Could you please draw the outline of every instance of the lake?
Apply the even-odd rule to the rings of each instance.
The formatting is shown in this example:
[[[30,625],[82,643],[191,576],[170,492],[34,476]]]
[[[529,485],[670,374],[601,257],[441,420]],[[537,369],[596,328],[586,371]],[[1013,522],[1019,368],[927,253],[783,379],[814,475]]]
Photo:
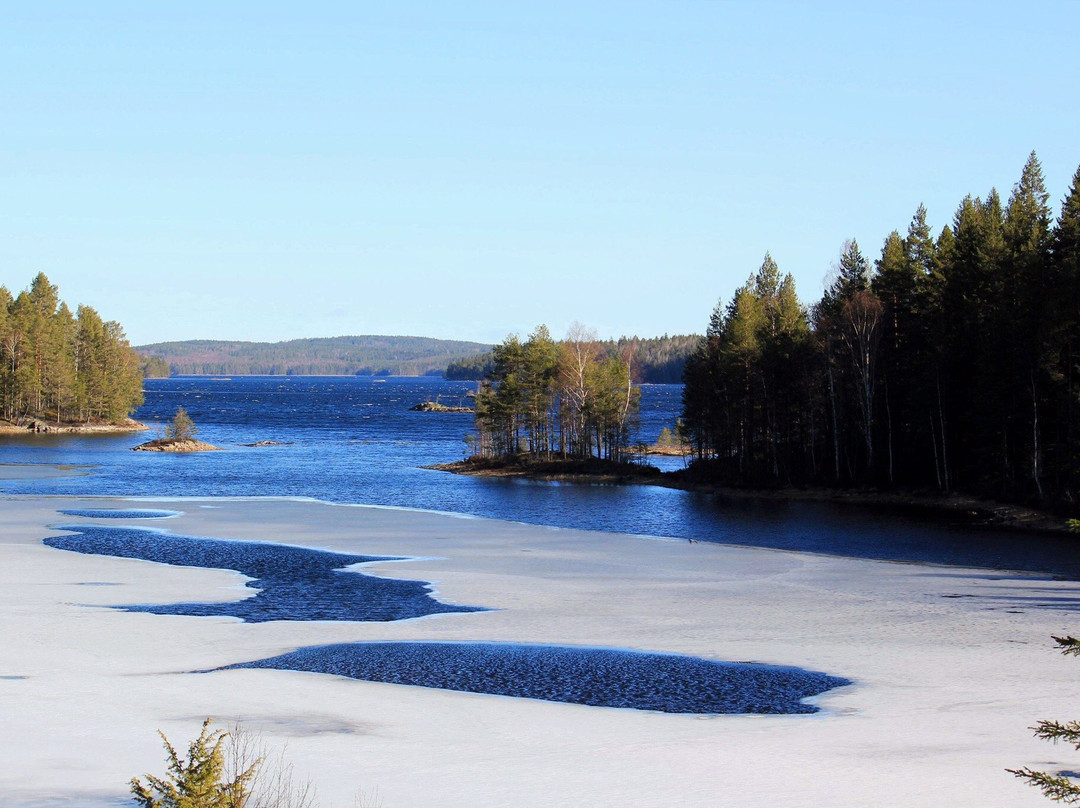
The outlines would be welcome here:
[[[200,429],[199,437],[226,450],[189,456],[130,452],[147,434],[0,438],[0,463],[77,464],[83,473],[68,478],[0,480],[0,493],[165,497],[307,497],[335,502],[434,510],[537,524],[902,561],[916,561],[1041,572],[1080,578],[1080,548],[1067,538],[1001,533],[958,526],[893,509],[843,504],[730,498],[643,485],[625,486],[468,477],[420,468],[463,458],[472,422],[470,414],[412,412],[410,406],[429,399],[450,405],[464,403],[477,385],[434,378],[296,377],[180,378],[146,380],[146,402],[134,417],[159,428],[183,405]],[[653,443],[663,427],[673,428],[681,405],[681,385],[647,385],[642,388],[641,416],[634,438]],[[663,458],[658,461],[665,470],[682,466],[681,458]],[[288,445],[246,447],[264,439]]]

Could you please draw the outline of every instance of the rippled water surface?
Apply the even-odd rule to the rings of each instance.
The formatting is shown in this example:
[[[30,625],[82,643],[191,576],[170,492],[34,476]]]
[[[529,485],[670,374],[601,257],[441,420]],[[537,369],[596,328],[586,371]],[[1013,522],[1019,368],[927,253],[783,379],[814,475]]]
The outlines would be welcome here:
[[[447,404],[463,403],[476,385],[426,378],[407,379],[259,377],[224,380],[178,378],[146,381],[146,403],[135,417],[160,426],[182,405],[201,429],[199,437],[227,451],[189,455],[166,455],[128,451],[148,435],[0,438],[0,462],[86,465],[89,475],[50,479],[0,480],[0,492],[138,496],[302,496],[333,501],[430,509],[541,524],[897,560],[913,560],[1054,573],[1080,578],[1080,552],[1070,539],[964,529],[886,509],[822,503],[732,499],[650,486],[621,486],[465,477],[427,470],[420,466],[461,459],[473,421],[470,414],[411,412],[409,406],[431,398]],[[638,438],[653,442],[663,427],[674,427],[680,405],[681,385],[644,386]],[[242,445],[265,440],[292,444],[256,447]],[[678,458],[659,461],[667,469],[682,465]]]
[[[45,544],[59,550],[136,559],[181,566],[234,570],[252,579],[244,585],[252,591],[251,596],[239,601],[116,606],[122,610],[166,615],[227,616],[255,623],[278,620],[391,621],[442,613],[484,611],[479,607],[447,605],[431,596],[428,583],[371,576],[345,567],[377,561],[402,560],[397,558],[351,555],[273,543],[234,541],[175,535],[155,530],[79,525],[64,525],[55,527],[71,534],[44,539]]]
[[[150,509],[92,508],[84,509],[63,509],[58,512],[63,515],[103,519],[156,519],[167,518],[181,515],[179,511]]]
[[[813,713],[818,709],[803,700],[851,682],[847,680],[796,668],[712,661],[694,657],[605,648],[495,643],[374,642],[309,647],[276,657],[228,666],[232,668],[265,668],[334,674],[362,680],[589,705],[678,713],[721,714],[782,713]]]

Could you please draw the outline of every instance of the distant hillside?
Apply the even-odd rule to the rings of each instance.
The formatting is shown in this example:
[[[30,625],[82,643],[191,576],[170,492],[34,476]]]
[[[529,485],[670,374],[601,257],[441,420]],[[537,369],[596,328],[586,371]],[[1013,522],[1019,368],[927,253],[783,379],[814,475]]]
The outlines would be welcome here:
[[[490,346],[473,342],[402,336],[342,336],[344,337],[300,339],[274,343],[202,340],[159,343],[136,347],[137,352],[145,357],[164,360],[173,375],[397,375],[407,376],[440,375],[451,361],[488,350]]]
[[[696,335],[665,335],[657,338],[621,338],[617,340],[607,340],[599,343],[602,350],[611,355],[623,353],[632,343],[634,360],[633,373],[635,380],[642,383],[680,383],[687,358],[702,339]],[[493,356],[489,349],[452,362],[447,366],[444,374],[446,378],[457,380],[479,380],[490,374],[493,366]]]

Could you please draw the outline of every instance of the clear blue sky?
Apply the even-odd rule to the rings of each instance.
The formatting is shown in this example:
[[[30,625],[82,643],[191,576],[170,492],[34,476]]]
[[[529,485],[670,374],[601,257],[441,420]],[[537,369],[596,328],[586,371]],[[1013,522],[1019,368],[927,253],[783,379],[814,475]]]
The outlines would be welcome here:
[[[701,332],[713,306],[757,269],[766,250],[795,278],[803,302],[815,301],[845,239],[855,237],[871,259],[891,229],[904,230],[920,201],[938,232],[965,194],[1008,193],[1033,148],[1042,162],[1055,213],[1080,162],[1080,2],[877,3],[575,2],[223,3],[102,3],[5,4],[0,31],[0,282],[15,292],[44,270],[70,304],[85,303],[124,325],[133,343],[196,338],[267,340],[363,333],[410,334],[493,342],[544,322],[559,337],[575,319],[605,335]]]

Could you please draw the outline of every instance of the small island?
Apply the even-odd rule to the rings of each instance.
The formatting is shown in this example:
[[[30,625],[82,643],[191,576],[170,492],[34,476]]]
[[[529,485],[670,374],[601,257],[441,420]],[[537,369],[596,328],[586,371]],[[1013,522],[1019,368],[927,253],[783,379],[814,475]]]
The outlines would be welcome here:
[[[165,428],[163,437],[133,447],[132,451],[175,453],[181,454],[210,451],[220,451],[219,447],[195,439],[198,429],[183,407],[179,407],[172,421]]]
[[[132,451],[172,453],[189,453],[211,451],[221,451],[219,447],[200,441],[192,439],[184,440],[179,440],[163,438],[147,442],[132,448]]]
[[[428,400],[409,407],[410,411],[445,413],[463,413],[474,414],[474,409],[470,407],[445,405],[441,403],[437,400],[433,401]]]

